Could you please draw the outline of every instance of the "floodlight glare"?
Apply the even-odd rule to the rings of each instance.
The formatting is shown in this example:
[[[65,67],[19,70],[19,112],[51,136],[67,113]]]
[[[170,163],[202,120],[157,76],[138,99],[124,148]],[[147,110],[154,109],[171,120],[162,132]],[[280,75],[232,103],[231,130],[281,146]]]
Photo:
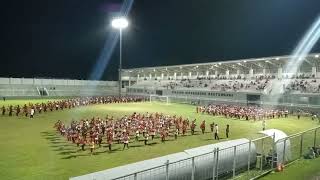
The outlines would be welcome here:
[[[119,42],[120,51],[119,49],[120,54],[119,59],[119,97],[121,96],[122,82],[122,77],[121,73],[122,69],[122,29],[126,28],[128,25],[129,24],[127,19],[123,17],[119,17],[114,19],[113,19],[111,23],[112,27],[118,29],[119,31]]]
[[[319,57],[318,53],[316,56],[315,54],[315,58],[319,58]]]
[[[112,27],[119,29],[123,29],[127,27],[129,23],[127,19],[122,17],[117,18],[113,19],[111,23]]]

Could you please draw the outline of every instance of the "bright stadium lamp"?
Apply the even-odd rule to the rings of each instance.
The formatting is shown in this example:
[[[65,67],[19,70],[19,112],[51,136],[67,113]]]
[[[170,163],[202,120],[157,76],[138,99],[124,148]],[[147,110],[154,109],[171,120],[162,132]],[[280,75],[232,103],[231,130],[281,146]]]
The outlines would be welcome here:
[[[124,29],[128,27],[129,23],[127,19],[123,17],[120,17],[113,19],[111,23],[112,27],[116,29],[119,29],[120,36],[119,43],[120,48],[119,65],[119,92],[119,97],[121,96],[122,82],[121,74],[122,68],[122,29]]]
[[[114,19],[113,19],[111,23],[112,27],[116,28],[117,29],[123,29],[129,26],[127,25],[129,24],[127,19],[123,17],[119,17]]]

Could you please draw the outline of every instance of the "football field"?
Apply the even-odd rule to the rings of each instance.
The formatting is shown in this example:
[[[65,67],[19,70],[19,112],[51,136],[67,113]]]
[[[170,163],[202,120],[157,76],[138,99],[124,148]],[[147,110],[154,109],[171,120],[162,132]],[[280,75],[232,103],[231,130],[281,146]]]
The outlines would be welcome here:
[[[32,119],[21,116],[0,116],[0,147],[1,151],[0,156],[0,175],[1,179],[67,179],[73,176],[77,176],[147,159],[182,151],[186,149],[199,146],[218,142],[217,140],[213,140],[208,123],[214,122],[219,124],[221,141],[227,140],[224,134],[224,129],[228,123],[230,126],[230,135],[229,139],[248,138],[252,139],[262,136],[257,133],[262,130],[262,126],[261,122],[257,122],[232,119],[227,119],[223,117],[211,116],[203,114],[197,114],[195,111],[195,106],[184,104],[172,104],[152,103],[147,102],[143,103],[114,104],[98,105],[92,105],[84,107],[69,109],[38,114]],[[132,139],[129,145],[129,149],[122,150],[122,144],[113,144],[113,152],[109,152],[104,138],[102,147],[96,149],[94,154],[91,155],[87,145],[85,151],[80,150],[80,148],[68,141],[54,130],[53,126],[56,121],[70,122],[73,120],[90,119],[94,117],[104,118],[108,115],[109,116],[119,117],[132,114],[134,112],[143,113],[150,112],[148,113],[157,112],[165,114],[181,116],[190,120],[197,119],[197,131],[195,135],[191,136],[189,131],[186,136],[179,136],[176,141],[172,136],[165,143],[161,143],[158,137],[152,141],[150,141],[150,145],[144,145],[143,141],[136,142]],[[292,134],[318,126],[318,122],[312,120],[308,117],[303,117],[299,120],[294,115],[287,118],[267,120],[267,128],[274,128],[282,130],[288,134]],[[1,101],[0,106],[11,104],[22,104],[30,102],[47,102],[44,98],[43,100],[15,100]],[[202,120],[206,120],[207,124],[205,135],[199,132],[199,125]],[[278,178],[275,175],[273,179]]]

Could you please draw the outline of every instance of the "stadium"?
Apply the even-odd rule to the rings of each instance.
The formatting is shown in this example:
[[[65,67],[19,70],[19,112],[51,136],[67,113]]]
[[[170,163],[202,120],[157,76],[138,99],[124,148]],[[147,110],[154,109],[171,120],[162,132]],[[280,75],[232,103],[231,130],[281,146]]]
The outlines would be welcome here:
[[[93,68],[74,63],[69,69],[80,67],[77,73],[81,74],[83,69],[89,69],[86,77],[80,78],[67,73],[59,75],[69,63],[65,60],[60,63],[48,63],[48,67],[40,66],[47,70],[51,76],[38,77],[40,69],[30,67],[30,72],[24,69],[16,69],[19,73],[2,73],[0,79],[0,149],[0,179],[41,179],[98,180],[176,180],[241,179],[317,179],[320,175],[320,52],[315,51],[320,34],[320,18],[310,26],[292,53],[279,55],[270,51],[270,56],[253,57],[254,53],[237,58],[226,59],[218,55],[201,60],[192,59],[184,64],[184,60],[171,62],[171,60],[150,62],[144,64],[134,61],[135,57],[128,56],[131,52],[121,44],[131,39],[122,34],[129,33],[126,28],[139,29],[143,35],[148,36],[141,26],[137,27],[131,19],[139,16],[138,10],[129,10],[143,8],[146,14],[152,3],[143,6],[136,1],[121,1],[120,5],[108,3],[113,11],[121,11],[110,17],[113,38],[107,39],[99,59],[91,64]],[[108,67],[107,57],[116,62],[114,66]],[[186,49],[177,53],[190,55]],[[169,45],[160,44],[157,48],[164,48]],[[146,54],[140,54],[136,59],[143,58]],[[78,62],[79,56],[75,56],[73,62]],[[102,76],[104,72],[111,80]],[[113,58],[109,53],[119,55]],[[138,38],[146,38],[133,33]],[[151,46],[147,40],[145,47]],[[32,76],[24,77],[24,73],[28,74]],[[111,9],[101,6],[108,11]],[[134,46],[142,42],[137,41]],[[54,67],[58,68],[51,73]]]

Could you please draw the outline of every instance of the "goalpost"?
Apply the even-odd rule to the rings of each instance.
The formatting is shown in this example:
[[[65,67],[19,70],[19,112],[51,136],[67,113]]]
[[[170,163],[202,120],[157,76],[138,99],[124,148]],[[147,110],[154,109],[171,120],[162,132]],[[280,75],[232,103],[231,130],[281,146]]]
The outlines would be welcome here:
[[[166,103],[168,106],[169,102],[169,97],[167,96],[154,95],[150,95],[150,103],[155,102],[159,102]]]

